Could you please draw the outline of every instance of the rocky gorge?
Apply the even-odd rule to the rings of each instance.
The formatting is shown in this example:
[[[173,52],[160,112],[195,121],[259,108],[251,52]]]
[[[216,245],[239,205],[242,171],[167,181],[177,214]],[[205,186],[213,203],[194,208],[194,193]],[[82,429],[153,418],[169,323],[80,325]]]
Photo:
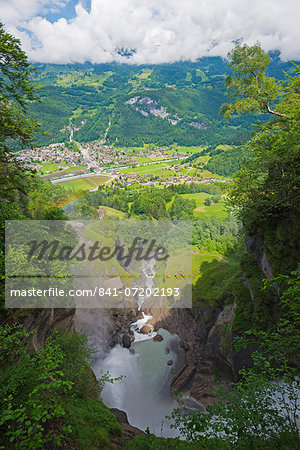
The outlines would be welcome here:
[[[149,415],[155,415],[160,408],[162,414],[167,413],[175,406],[173,394],[181,391],[186,405],[202,409],[212,403],[214,396],[214,387],[219,383],[229,385],[232,381],[237,380],[239,369],[251,365],[251,354],[256,347],[251,346],[238,353],[234,351],[232,343],[234,337],[239,335],[239,317],[244,313],[245,305],[251,305],[253,318],[262,301],[259,290],[252,280],[272,275],[272,265],[260,239],[248,239],[246,242],[247,252],[240,265],[240,269],[234,280],[233,285],[212,303],[197,298],[197,291],[194,292],[192,308],[156,308],[140,310],[133,307],[125,309],[56,309],[34,310],[20,316],[19,311],[15,311],[13,320],[22,322],[27,330],[36,330],[31,337],[30,344],[34,351],[43,347],[47,338],[54,329],[62,329],[69,333],[76,331],[82,331],[88,334],[90,344],[95,347],[97,364],[94,368],[96,379],[100,369],[111,369],[106,363],[119,361],[118,372],[112,376],[125,374],[127,380],[126,391],[145,396]],[[165,355],[152,364],[150,354],[150,364],[155,373],[157,367],[162,370],[160,380],[145,393],[145,385],[138,386],[135,377],[140,369],[139,365],[144,356],[145,347],[139,348],[139,341],[151,343]],[[123,395],[117,383],[111,386],[109,396],[104,392],[102,399],[119,418],[121,426],[129,436],[141,433],[146,427],[142,424],[137,426],[131,412],[125,416],[128,398],[124,397],[123,408],[109,405],[115,389],[117,396]],[[144,415],[143,408],[138,405],[139,415]],[[272,299],[278,296],[275,288],[272,292]],[[157,435],[158,429],[158,424],[152,431]],[[160,396],[165,400],[160,404]],[[153,408],[149,404],[153,399]],[[222,261],[224,267],[227,261]]]

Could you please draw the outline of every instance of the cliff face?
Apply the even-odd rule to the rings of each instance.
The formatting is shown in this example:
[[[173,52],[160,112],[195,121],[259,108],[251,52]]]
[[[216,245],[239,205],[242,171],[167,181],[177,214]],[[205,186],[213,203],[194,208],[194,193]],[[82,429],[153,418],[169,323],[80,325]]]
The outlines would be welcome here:
[[[204,405],[211,404],[213,389],[217,382],[227,384],[237,379],[241,368],[250,367],[252,363],[251,354],[258,348],[253,344],[246,349],[238,352],[233,349],[233,339],[252,327],[264,328],[277,318],[278,310],[279,294],[277,286],[270,291],[263,291],[263,278],[274,278],[273,260],[268,249],[268,243],[259,236],[247,237],[245,241],[246,253],[241,259],[234,281],[225,293],[213,302],[208,302],[197,298],[197,305],[191,309],[157,310],[145,311],[153,316],[151,322],[157,330],[161,327],[179,335],[181,347],[185,349],[185,364],[178,373],[174,375],[171,387],[174,390],[182,391],[198,400]],[[203,282],[203,277],[199,282]]]
[[[150,322],[154,325],[155,329],[164,328],[170,332],[178,334],[180,341],[180,345],[185,351],[185,363],[175,375],[171,384],[171,390],[182,391],[198,400],[205,406],[212,402],[212,396],[213,388],[217,381],[228,383],[233,380],[233,373],[231,365],[231,346],[226,346],[226,329],[229,327],[233,317],[235,304],[229,304],[224,307],[218,306],[214,309],[209,308],[208,306],[194,307],[190,310],[186,309],[154,310],[148,311],[153,317]]]
[[[246,250],[248,254],[253,255],[258,265],[266,278],[273,278],[273,271],[265,250],[263,246],[263,240],[259,236],[247,237],[245,241],[246,246]]]
[[[74,323],[75,309],[45,309],[41,310],[34,310],[30,311],[27,317],[22,321],[26,330],[29,331],[35,330],[31,337],[31,344],[34,350],[36,350],[44,346],[47,338],[54,329],[62,329],[71,332],[74,330]],[[20,318],[16,313],[16,321],[20,323]]]

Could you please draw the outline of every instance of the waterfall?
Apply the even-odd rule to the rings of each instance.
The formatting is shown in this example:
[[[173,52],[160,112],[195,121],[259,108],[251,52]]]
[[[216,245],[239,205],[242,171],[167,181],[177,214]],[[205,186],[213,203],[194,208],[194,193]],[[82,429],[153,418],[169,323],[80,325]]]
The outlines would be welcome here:
[[[170,393],[169,385],[172,374],[172,368],[176,364],[177,356],[173,350],[174,346],[171,342],[179,339],[167,331],[160,328],[159,333],[165,338],[160,342],[154,342],[153,339],[141,340],[134,343],[133,351],[122,347],[118,345],[111,350],[104,359],[100,358],[96,361],[93,368],[96,376],[100,376],[102,372],[108,371],[113,379],[122,375],[126,378],[111,384],[107,382],[101,394],[101,398],[108,407],[121,409],[126,412],[130,424],[144,431],[148,426],[150,431],[158,436],[171,437],[177,436],[178,432],[170,428],[170,422],[164,417],[170,414],[176,404]],[[172,367],[168,365],[171,360],[173,361]]]
[[[123,376],[122,380],[106,384],[101,394],[101,398],[108,407],[117,408],[126,412],[130,424],[144,431],[148,426],[150,431],[158,436],[171,437],[177,436],[178,432],[170,428],[170,424],[165,416],[170,415],[176,404],[170,393],[170,383],[174,373],[178,357],[184,358],[184,350],[179,348],[179,338],[175,335],[171,335],[168,331],[161,329],[155,332],[152,325],[147,323],[152,317],[142,312],[143,317],[130,325],[135,339],[131,349],[124,348],[119,344],[110,349],[109,337],[113,327],[110,314],[104,309],[96,309],[92,310],[78,309],[76,315],[76,328],[88,333],[90,343],[98,349],[93,367],[96,377],[101,377],[101,373],[109,372],[112,378]],[[155,261],[142,262],[141,267],[144,283],[146,288],[154,289]],[[145,335],[139,331],[146,323],[150,327],[151,332]],[[138,297],[138,309],[140,310],[147,297]],[[153,340],[158,333],[164,338],[158,342]]]

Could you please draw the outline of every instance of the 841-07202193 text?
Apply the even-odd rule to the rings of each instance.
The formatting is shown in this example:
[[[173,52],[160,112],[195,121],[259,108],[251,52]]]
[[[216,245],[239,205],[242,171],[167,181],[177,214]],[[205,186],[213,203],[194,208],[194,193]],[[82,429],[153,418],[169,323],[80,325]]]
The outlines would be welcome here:
[[[143,297],[145,296],[164,297],[168,297],[173,295],[175,297],[179,296],[180,291],[179,288],[153,288],[133,287],[131,288],[127,287],[123,289],[111,288],[106,288],[100,287],[98,290],[97,295],[102,296],[111,296],[116,297],[123,294],[127,297],[132,296],[138,295]]]

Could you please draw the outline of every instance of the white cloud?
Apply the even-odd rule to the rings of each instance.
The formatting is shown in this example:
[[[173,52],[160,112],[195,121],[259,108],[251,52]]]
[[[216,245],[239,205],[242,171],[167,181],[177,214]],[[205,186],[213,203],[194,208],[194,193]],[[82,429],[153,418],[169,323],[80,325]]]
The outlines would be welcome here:
[[[21,21],[25,21],[40,13],[46,14],[48,12],[54,12],[58,11],[70,1],[68,0],[0,0],[0,16],[4,23],[15,24]]]
[[[128,0],[91,0],[91,8],[89,12],[79,2],[76,8],[76,16],[70,20],[62,18],[52,24],[45,17],[45,11],[60,7],[69,0],[0,0],[3,21],[7,24],[7,28],[21,39],[24,48],[32,61],[58,63],[81,62],[89,61],[96,63],[127,60],[118,53],[118,49],[132,49],[136,50],[129,62],[140,64],[170,62],[189,59],[194,60],[202,56],[225,56],[232,47],[234,40],[241,38],[246,42],[251,44],[260,41],[266,50],[280,50],[283,58],[300,59],[300,29],[298,20],[300,16],[300,2],[296,0]]]

